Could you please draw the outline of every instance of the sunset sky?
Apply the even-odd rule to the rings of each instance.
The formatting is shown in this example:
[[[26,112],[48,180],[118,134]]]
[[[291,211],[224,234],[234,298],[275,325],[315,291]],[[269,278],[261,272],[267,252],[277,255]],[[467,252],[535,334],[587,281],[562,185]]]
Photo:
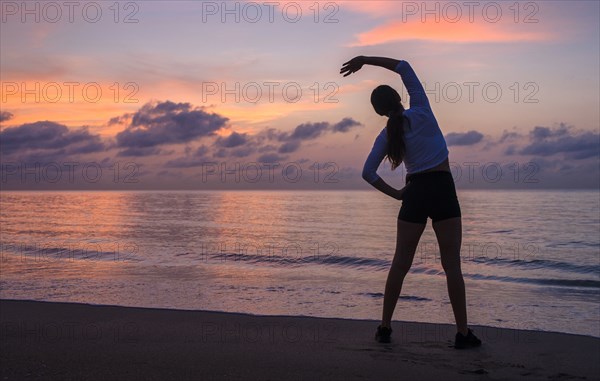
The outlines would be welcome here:
[[[71,9],[62,2],[28,2],[2,1],[0,79],[2,84],[0,145],[3,189],[275,189],[286,188],[321,189],[370,189],[359,173],[374,140],[387,121],[374,112],[369,101],[371,90],[384,82],[398,89],[407,108],[409,99],[398,75],[380,68],[368,67],[344,79],[338,72],[342,64],[356,55],[386,56],[409,61],[424,85],[440,126],[446,137],[458,188],[597,188],[599,184],[600,116],[599,3],[595,1],[465,2],[338,1],[332,2],[205,2],[185,1],[75,2]],[[402,169],[391,172],[386,162],[378,172],[393,185],[403,185]],[[268,180],[268,169],[257,182],[257,163],[267,164],[275,178]],[[93,181],[81,169],[96,171],[102,167],[102,181]],[[123,180],[128,174],[138,182]],[[233,171],[242,171],[238,182]]]

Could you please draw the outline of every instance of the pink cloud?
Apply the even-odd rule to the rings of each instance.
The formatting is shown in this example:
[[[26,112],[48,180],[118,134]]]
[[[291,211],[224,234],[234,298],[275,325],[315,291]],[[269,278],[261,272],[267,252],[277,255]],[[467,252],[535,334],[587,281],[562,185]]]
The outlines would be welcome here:
[[[552,33],[540,30],[532,25],[527,25],[517,28],[513,26],[488,23],[471,23],[466,19],[455,23],[445,22],[424,22],[416,19],[408,22],[396,21],[388,22],[363,33],[358,34],[356,41],[349,46],[362,46],[383,44],[396,41],[415,40],[423,40],[443,42],[471,43],[478,42],[488,42],[492,43],[503,42],[518,42],[549,41],[556,38]]]

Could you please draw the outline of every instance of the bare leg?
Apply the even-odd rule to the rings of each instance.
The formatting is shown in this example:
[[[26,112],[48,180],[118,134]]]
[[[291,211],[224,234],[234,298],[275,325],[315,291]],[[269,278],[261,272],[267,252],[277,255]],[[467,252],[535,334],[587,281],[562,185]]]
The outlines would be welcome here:
[[[442,266],[446,274],[448,292],[454,314],[458,332],[464,335],[467,335],[467,315],[466,306],[465,287],[461,269],[460,255],[462,236],[462,223],[460,217],[457,217],[435,222],[433,226],[439,245],[441,258]]]
[[[397,230],[397,240],[395,254],[389,271],[385,288],[384,303],[382,317],[382,327],[391,327],[391,319],[399,297],[404,279],[411,266],[420,237],[425,228],[426,224],[414,223],[408,222],[398,219]]]

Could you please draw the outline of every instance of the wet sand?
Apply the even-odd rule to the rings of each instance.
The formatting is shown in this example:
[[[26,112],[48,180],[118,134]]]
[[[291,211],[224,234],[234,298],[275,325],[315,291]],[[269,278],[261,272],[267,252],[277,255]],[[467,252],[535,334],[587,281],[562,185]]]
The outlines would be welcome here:
[[[516,379],[535,380],[589,380],[600,379],[600,338],[559,333],[503,329],[479,326],[471,327],[484,342],[482,348],[463,350],[452,349],[455,328],[450,325],[393,321],[393,340],[391,344],[381,344],[373,341],[377,321],[284,316],[261,316],[233,313],[90,305],[86,304],[0,300],[0,376],[1,380],[50,379],[121,380],[126,379],[161,380],[169,379],[220,380],[260,379],[265,380],[392,380]]]

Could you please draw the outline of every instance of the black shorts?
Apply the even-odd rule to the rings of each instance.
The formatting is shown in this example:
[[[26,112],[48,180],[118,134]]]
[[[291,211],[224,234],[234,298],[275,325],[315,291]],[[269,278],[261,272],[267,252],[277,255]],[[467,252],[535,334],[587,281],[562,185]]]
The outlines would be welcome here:
[[[461,209],[457,198],[454,181],[451,173],[446,171],[434,171],[407,175],[406,180],[407,185],[403,196],[401,208],[399,212],[398,219],[409,222],[420,223],[426,223],[429,216],[434,222],[450,218],[461,216]]]

